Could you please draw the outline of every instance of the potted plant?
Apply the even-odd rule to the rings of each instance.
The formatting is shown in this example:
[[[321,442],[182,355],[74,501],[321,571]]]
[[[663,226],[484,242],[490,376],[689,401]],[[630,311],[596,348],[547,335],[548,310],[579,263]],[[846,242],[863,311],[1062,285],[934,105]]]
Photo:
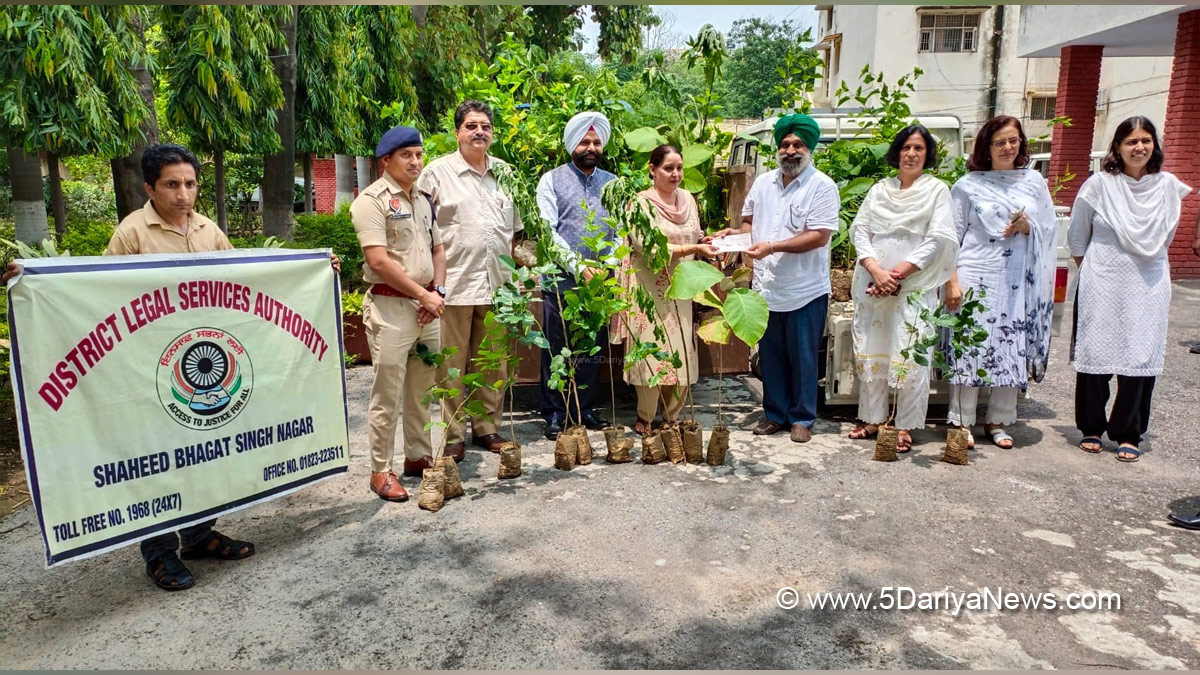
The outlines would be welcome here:
[[[697,329],[698,336],[708,344],[728,344],[731,334],[749,347],[755,346],[765,333],[769,312],[766,300],[748,287],[752,271],[746,268],[738,269],[731,278],[704,261],[684,261],[676,267],[667,297],[679,299],[690,298],[715,310]],[[706,462],[711,466],[723,465],[728,447],[729,432],[723,423],[723,368],[718,367],[718,401],[717,424],[713,429],[707,450]],[[724,293],[724,300],[716,291]]]
[[[905,321],[905,333],[908,337],[908,344],[899,352],[904,361],[892,363],[889,381],[890,407],[887,419],[878,427],[873,461],[896,461],[899,435],[899,431],[894,425],[900,391],[907,381],[910,374],[909,362],[914,362],[914,346],[918,339],[930,338],[936,332],[928,323],[922,322],[921,326]],[[905,296],[905,304],[910,307],[919,304],[924,295],[924,291],[915,291]]]
[[[918,318],[924,325],[932,330],[914,340],[908,352],[914,362],[922,366],[930,366],[945,379],[949,378],[954,370],[947,356],[947,350],[953,354],[955,364],[967,359],[976,359],[988,337],[988,332],[978,321],[978,317],[987,309],[982,301],[986,296],[986,291],[976,292],[968,287],[964,294],[961,306],[957,312],[951,312],[942,303],[932,310],[927,307],[922,308]],[[950,464],[968,465],[968,429],[950,426],[947,430],[947,443],[942,460]],[[989,382],[989,373],[981,367],[976,369],[975,374],[985,383]]]
[[[508,419],[510,426],[510,440],[501,446],[498,478],[505,479],[521,476],[521,447],[516,439],[514,415],[514,388],[519,358],[512,343],[549,350],[550,346],[531,308],[540,277],[555,272],[552,265],[529,267],[518,265],[513,258],[503,255],[499,259],[509,273],[509,278],[493,292],[492,310],[484,317],[487,334],[475,361],[481,372],[497,372],[499,365],[505,365],[506,379],[494,383],[490,386],[505,388],[509,395]]]
[[[356,291],[342,291],[341,296],[341,301],[343,325],[343,342],[348,366],[371,363],[371,357],[368,340],[363,320],[363,313],[364,293]]]
[[[487,386],[481,373],[462,374],[460,368],[446,368],[444,376],[432,385],[422,397],[422,405],[428,406],[436,400],[439,404],[439,419],[428,422],[423,429],[427,432],[434,428],[439,428],[442,434],[433,454],[433,468],[425,469],[418,490],[418,507],[435,513],[442,507],[444,500],[462,496],[465,492],[453,458],[445,455],[448,400],[458,396],[464,389],[467,393],[463,405],[459,407],[454,418],[456,422],[462,423],[468,415],[483,418],[488,416],[482,402],[472,397],[478,389]],[[435,351],[422,343],[417,343],[415,353],[426,365],[440,370],[447,359],[458,353],[458,347],[448,346]],[[461,379],[462,390],[452,385]]]

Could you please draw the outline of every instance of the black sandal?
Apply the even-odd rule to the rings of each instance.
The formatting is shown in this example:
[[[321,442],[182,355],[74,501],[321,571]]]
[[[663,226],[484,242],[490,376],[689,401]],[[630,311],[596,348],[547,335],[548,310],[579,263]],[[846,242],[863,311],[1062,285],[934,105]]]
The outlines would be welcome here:
[[[146,572],[158,587],[167,591],[178,591],[190,588],[195,584],[195,580],[190,571],[173,552],[165,554],[161,557],[147,562]]]
[[[181,550],[181,558],[191,560],[195,559],[212,558],[223,560],[236,560],[245,558],[254,554],[255,550],[253,544],[249,542],[234,540],[214,530],[206,538],[193,547]],[[219,542],[214,546],[214,541]]]

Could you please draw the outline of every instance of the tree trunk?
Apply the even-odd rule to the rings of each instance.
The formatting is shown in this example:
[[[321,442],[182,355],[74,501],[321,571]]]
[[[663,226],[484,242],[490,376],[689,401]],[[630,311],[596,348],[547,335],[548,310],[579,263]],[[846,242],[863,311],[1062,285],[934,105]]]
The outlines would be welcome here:
[[[261,191],[263,219],[263,234],[286,240],[292,239],[295,165],[295,116],[297,7],[290,7],[285,21],[279,26],[285,37],[286,47],[282,52],[274,48],[270,55],[284,95],[284,107],[279,111],[275,128],[279,135],[283,151],[264,157],[264,171]]]
[[[46,150],[47,165],[51,196],[51,207],[55,225],[56,239],[60,242],[66,231],[66,223],[65,200],[63,195],[59,161],[55,153]]]
[[[36,246],[49,237],[48,219],[43,196],[40,160],[37,155],[26,155],[20,147],[9,146],[7,150],[12,186],[12,202],[15,240]]]
[[[370,158],[363,156],[356,157],[357,185],[359,194],[374,181],[373,175],[371,172],[371,163]]]
[[[130,213],[142,207],[149,199],[143,187],[143,179],[141,173],[141,161],[144,150],[159,143],[155,104],[153,79],[146,67],[130,64],[129,69],[139,83],[139,91],[144,104],[149,112],[140,129],[142,137],[136,140],[130,153],[122,157],[112,159],[111,163],[118,221],[122,220]],[[140,23],[135,21],[134,28],[140,36],[144,36],[144,30]]]
[[[418,28],[424,29],[426,25],[426,21],[428,6],[424,5],[412,5],[411,10],[414,22]]]
[[[313,153],[304,153],[302,157],[303,169],[304,195],[304,214],[314,214],[315,208],[313,197],[313,183],[314,179],[313,172]]]
[[[217,223],[222,232],[228,234],[228,223],[226,199],[226,195],[224,150],[218,148],[213,152],[215,176],[215,191],[214,195],[216,207]]]
[[[335,157],[335,166],[336,186],[334,212],[344,203],[349,203],[353,201],[355,176],[354,161],[351,156],[338,154]]]

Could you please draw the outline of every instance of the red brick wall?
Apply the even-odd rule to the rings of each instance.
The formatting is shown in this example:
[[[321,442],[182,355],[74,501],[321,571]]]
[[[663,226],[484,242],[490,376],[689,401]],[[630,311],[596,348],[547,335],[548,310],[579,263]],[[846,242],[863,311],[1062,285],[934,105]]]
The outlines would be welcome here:
[[[1071,117],[1072,126],[1054,125],[1048,183],[1051,190],[1055,187],[1056,177],[1063,176],[1069,169],[1076,177],[1063,183],[1063,188],[1055,195],[1056,203],[1067,206],[1072,205],[1079,188],[1088,176],[1094,131],[1103,46],[1084,45],[1061,48],[1055,115]]]
[[[1200,9],[1179,15],[1173,64],[1162,140],[1166,156],[1163,168],[1194,188],[1200,188]],[[1191,246],[1195,233],[1197,212],[1200,208],[1200,199],[1194,194],[1185,199],[1177,233],[1169,251],[1173,278],[1200,278],[1200,258],[1193,253]]]
[[[315,190],[315,210],[319,213],[333,213],[336,199],[336,180],[335,159],[331,158],[313,158],[313,171]]]

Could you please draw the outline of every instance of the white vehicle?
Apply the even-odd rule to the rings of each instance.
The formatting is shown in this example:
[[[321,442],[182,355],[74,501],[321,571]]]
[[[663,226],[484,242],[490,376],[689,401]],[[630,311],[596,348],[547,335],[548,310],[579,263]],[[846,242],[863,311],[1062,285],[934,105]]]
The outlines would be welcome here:
[[[1037,153],[1031,155],[1029,167],[1040,172],[1043,177],[1049,178],[1050,153]],[[1092,151],[1090,158],[1089,176],[1101,170],[1102,161],[1106,155],[1106,151]],[[1076,175],[1080,172],[1075,171]]]
[[[754,165],[756,174],[764,169],[764,158],[758,154],[758,142],[773,144],[772,134],[777,117],[770,117],[738,133],[731,143],[728,166]],[[841,139],[867,139],[871,133],[863,128],[874,122],[878,118],[868,117],[853,118],[844,113],[811,113],[811,117],[817,121],[821,131],[820,143],[825,144]],[[926,117],[915,117],[909,121],[922,123],[940,144],[947,149],[947,158],[952,159],[963,155],[963,136],[961,119],[954,116],[930,116]]]

